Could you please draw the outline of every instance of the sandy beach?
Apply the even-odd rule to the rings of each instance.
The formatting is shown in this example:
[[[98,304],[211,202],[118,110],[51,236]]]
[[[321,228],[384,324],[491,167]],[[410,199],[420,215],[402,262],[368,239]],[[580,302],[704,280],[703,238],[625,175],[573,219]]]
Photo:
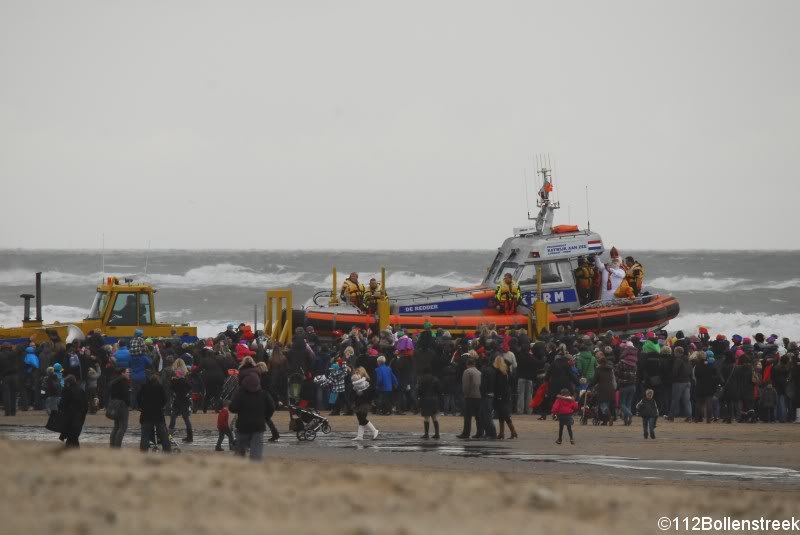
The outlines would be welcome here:
[[[350,417],[332,418],[334,433],[302,446],[290,434],[265,449],[266,460],[258,465],[212,449],[214,414],[194,415],[199,439],[176,455],[141,454],[134,449],[139,429],[133,418],[123,451],[110,451],[101,444],[109,423],[102,415],[89,416],[82,450],[66,452],[53,434],[35,435],[44,417],[38,412],[0,421],[3,488],[0,509],[8,533],[173,533],[178,530],[196,533],[229,532],[257,529],[344,533],[517,533],[521,525],[565,532],[602,533],[655,533],[657,518],[691,515],[786,518],[797,512],[800,483],[793,475],[775,477],[724,476],[649,469],[633,469],[566,462],[526,462],[525,455],[637,459],[645,461],[703,461],[755,467],[798,468],[795,447],[800,436],[800,426],[661,423],[658,428],[662,439],[644,442],[637,427],[577,427],[576,446],[554,445],[553,423],[518,417],[521,441],[471,441],[466,445],[452,437],[460,424],[459,418],[443,418],[443,441],[430,447],[418,438],[418,417],[374,417],[385,437],[355,446],[350,440],[353,423]],[[9,440],[21,432],[34,432],[33,440]],[[286,413],[279,413],[276,420],[280,429],[286,428]]]

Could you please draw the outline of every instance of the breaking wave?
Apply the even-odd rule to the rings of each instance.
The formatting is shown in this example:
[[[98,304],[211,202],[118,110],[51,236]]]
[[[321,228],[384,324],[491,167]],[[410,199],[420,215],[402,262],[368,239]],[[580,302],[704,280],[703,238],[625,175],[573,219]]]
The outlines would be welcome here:
[[[800,314],[757,314],[737,312],[729,313],[710,312],[706,313],[687,313],[681,312],[678,317],[669,322],[668,331],[673,332],[682,329],[687,335],[697,333],[700,325],[707,327],[712,337],[719,332],[729,337],[733,334],[739,334],[743,336],[751,336],[758,332],[788,337],[794,340],[800,339]]]
[[[724,291],[735,288],[749,281],[748,279],[734,278],[722,278],[676,276],[672,277],[661,277],[655,278],[645,284],[662,290],[671,291]]]
[[[88,308],[57,305],[43,305],[42,310],[43,319],[45,323],[51,323],[57,321],[64,323],[67,322],[76,322],[85,318],[88,313]],[[0,325],[6,327],[18,326],[22,324],[23,314],[23,305],[9,305],[0,301]],[[35,316],[35,308],[32,306],[31,314]]]
[[[286,271],[286,266],[269,266],[277,269],[277,272],[262,271],[235,264],[222,263],[194,268],[182,274],[173,274],[151,273],[146,275],[132,274],[138,280],[149,282],[160,288],[199,288],[215,286],[225,286],[266,289],[270,287],[298,285],[328,288],[332,282],[332,276],[315,273]],[[479,283],[479,280],[457,272],[450,272],[438,275],[425,275],[408,271],[398,271],[387,274],[387,285],[396,288],[419,290],[435,286],[458,287],[471,286]],[[44,284],[67,286],[94,286],[102,281],[103,275],[99,272],[84,275],[54,271],[43,272]],[[22,269],[0,271],[0,285],[11,286],[31,286],[34,281],[34,272]],[[366,283],[370,277],[378,277],[377,273],[361,272],[362,282]],[[344,280],[345,274],[339,274],[339,281]]]
[[[791,288],[800,288],[800,278],[791,279],[784,281],[758,281],[747,279],[730,277],[726,278],[713,278],[677,276],[673,277],[659,277],[647,282],[647,286],[667,291],[687,291],[710,292],[719,292],[731,290],[744,291],[765,290],[783,290]]]

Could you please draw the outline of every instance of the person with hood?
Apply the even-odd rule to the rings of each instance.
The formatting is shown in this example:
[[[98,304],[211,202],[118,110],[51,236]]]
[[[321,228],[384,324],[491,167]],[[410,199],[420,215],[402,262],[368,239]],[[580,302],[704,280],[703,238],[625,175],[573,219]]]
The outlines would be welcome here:
[[[171,452],[171,444],[164,416],[164,407],[167,397],[158,375],[152,374],[139,389],[136,398],[136,405],[140,411],[140,451],[145,452],[149,450],[150,442],[158,440],[161,444],[163,453]]]
[[[614,300],[616,291],[625,279],[626,273],[623,268],[623,264],[615,247],[612,246],[610,263],[606,264],[602,263],[599,258],[595,257],[595,269],[600,279],[601,301],[610,301]]]
[[[244,357],[239,372],[239,387],[234,395],[229,407],[230,412],[237,415],[236,424],[236,449],[237,455],[244,457],[249,449],[249,457],[251,461],[259,461],[263,458],[264,436],[266,429],[266,420],[271,406],[268,394],[261,387],[259,371],[251,357]]]
[[[617,384],[620,392],[620,406],[623,417],[623,422],[625,426],[631,425],[633,416],[632,405],[634,396],[636,392],[637,380],[638,352],[633,343],[627,342],[623,349],[621,358],[616,367]]]
[[[130,368],[131,364],[131,355],[128,349],[126,340],[122,339],[123,340],[119,340],[117,349],[113,355],[115,366],[116,368],[123,369]]]
[[[375,388],[363,367],[357,367],[354,372],[351,379],[354,396],[355,413],[358,423],[357,436],[352,440],[363,440],[364,432],[369,431],[372,435],[372,440],[377,439],[379,432],[369,420],[367,416],[374,398]]]
[[[672,394],[670,412],[668,420],[672,421],[681,414],[685,415],[686,422],[692,422],[692,410],[690,397],[691,387],[692,368],[685,351],[680,345],[674,349],[673,355],[674,357],[672,371]]]
[[[521,299],[521,292],[518,284],[513,279],[512,273],[506,273],[496,289],[495,297],[500,306],[501,311],[506,315],[513,315],[516,311],[518,304]]]
[[[65,379],[65,383],[58,406],[59,410],[62,415],[62,434],[65,438],[65,446],[68,448],[79,448],[79,437],[82,431],[88,409],[88,401],[86,393],[79,387],[77,379],[73,375],[68,375]]]

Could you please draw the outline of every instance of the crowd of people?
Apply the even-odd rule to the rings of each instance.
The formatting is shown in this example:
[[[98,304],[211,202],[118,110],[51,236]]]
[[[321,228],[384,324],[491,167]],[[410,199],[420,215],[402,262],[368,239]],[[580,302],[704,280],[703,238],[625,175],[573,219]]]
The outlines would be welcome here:
[[[218,336],[187,343],[178,339],[152,340],[137,332],[133,338],[109,345],[99,330],[80,342],[0,346],[0,376],[5,414],[12,417],[18,410],[41,409],[60,415],[62,440],[76,447],[86,414],[102,409],[114,423],[108,443],[119,448],[128,429],[130,411],[139,410],[141,449],[173,449],[178,417],[183,421],[183,443],[193,442],[192,414],[217,410],[218,451],[227,436],[229,449],[261,459],[267,429],[273,441],[281,438],[272,420],[275,410],[291,406],[356,416],[356,440],[380,436],[368,414],[420,414],[424,431],[421,438],[440,438],[439,415],[458,415],[464,419],[459,439],[512,439],[518,436],[511,416],[532,415],[559,420],[559,444],[565,428],[574,444],[573,417],[577,412],[582,423],[631,425],[635,415],[642,417],[644,438],[654,438],[657,418],[682,419],[691,422],[800,422],[800,365],[798,345],[786,338],[758,333],[751,337],[716,335],[701,327],[695,336],[660,331],[621,336],[611,333],[581,333],[562,326],[532,342],[525,329],[499,330],[490,325],[456,337],[427,323],[415,334],[392,328],[373,333],[356,328],[321,339],[311,327],[295,329],[291,342],[283,346],[253,332],[250,326],[229,324]]]

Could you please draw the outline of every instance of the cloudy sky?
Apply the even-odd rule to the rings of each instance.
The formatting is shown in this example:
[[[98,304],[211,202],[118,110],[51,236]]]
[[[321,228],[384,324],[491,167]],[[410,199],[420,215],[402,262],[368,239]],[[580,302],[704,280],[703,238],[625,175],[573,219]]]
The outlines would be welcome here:
[[[4,0],[0,5],[0,178],[4,195],[0,247],[100,247],[102,233],[108,247],[266,248],[493,248],[526,218],[523,173],[532,181],[533,154],[549,153],[555,167],[556,191],[563,204],[556,221],[586,222],[585,187],[589,186],[592,227],[611,243],[627,248],[800,248],[795,218],[800,168],[800,31],[800,1],[470,2],[466,1],[142,2]]]

